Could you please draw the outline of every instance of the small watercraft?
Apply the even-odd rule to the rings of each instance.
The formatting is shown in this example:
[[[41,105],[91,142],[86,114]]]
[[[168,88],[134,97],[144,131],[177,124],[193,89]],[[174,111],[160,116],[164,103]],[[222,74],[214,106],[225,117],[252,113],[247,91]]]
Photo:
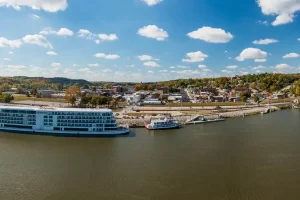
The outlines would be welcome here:
[[[207,119],[203,116],[201,120],[198,120],[188,121],[184,124],[200,124],[209,123],[218,122],[225,121],[225,119],[221,118],[209,120],[210,119]]]

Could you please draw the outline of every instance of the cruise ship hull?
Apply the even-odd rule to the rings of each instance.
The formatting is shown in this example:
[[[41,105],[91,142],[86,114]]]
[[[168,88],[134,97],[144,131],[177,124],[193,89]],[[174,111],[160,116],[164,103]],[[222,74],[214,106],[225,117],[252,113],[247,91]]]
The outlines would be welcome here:
[[[117,130],[112,131],[100,132],[93,132],[85,131],[87,132],[79,131],[81,132],[71,131],[59,131],[39,130],[26,129],[16,128],[0,128],[0,132],[6,132],[19,133],[37,135],[43,135],[60,136],[64,136],[83,137],[92,137],[111,136],[124,135],[129,134],[129,129],[125,128]]]

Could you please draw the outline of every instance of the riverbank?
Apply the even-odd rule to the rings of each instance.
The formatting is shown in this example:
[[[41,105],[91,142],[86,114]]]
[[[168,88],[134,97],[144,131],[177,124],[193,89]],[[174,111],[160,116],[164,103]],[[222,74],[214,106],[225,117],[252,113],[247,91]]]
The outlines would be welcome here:
[[[255,115],[263,113],[268,113],[269,111],[274,112],[279,111],[282,109],[277,106],[264,106],[260,107],[246,108],[232,110],[226,109],[213,110],[209,113],[204,114],[207,119],[227,118],[244,117],[252,115]],[[127,124],[132,128],[140,127],[144,127],[144,122],[149,122],[151,118],[156,118],[162,116],[157,113],[156,114],[144,113],[140,113],[141,117],[130,117],[126,119],[117,119],[118,124]],[[179,121],[182,125],[183,124],[188,120],[202,114],[189,114],[183,113],[180,115],[178,115],[179,110],[175,112],[177,112],[175,116],[172,115],[172,111],[167,114],[171,114],[175,120]],[[285,108],[291,108],[291,106],[287,105],[281,107]]]

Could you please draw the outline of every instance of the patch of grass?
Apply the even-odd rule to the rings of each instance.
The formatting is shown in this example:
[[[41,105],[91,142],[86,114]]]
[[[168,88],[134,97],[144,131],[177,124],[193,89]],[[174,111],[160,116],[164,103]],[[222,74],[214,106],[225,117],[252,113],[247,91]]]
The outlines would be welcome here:
[[[276,99],[268,100],[268,99],[263,101],[263,102],[260,103],[262,104],[277,103],[283,103],[292,102],[296,99],[300,99],[300,97],[296,98],[292,98],[280,99]]]
[[[14,95],[14,101],[12,102],[23,101],[29,100],[31,101],[35,101],[33,100],[38,101],[53,102],[68,103],[63,99],[47,98],[36,98],[24,96],[18,95]]]
[[[204,106],[202,107],[209,106],[234,106],[243,105],[246,103],[240,102],[219,102],[203,103],[189,103],[183,102],[185,103],[182,103],[182,107],[200,107]],[[180,107],[181,105],[180,103],[168,103],[170,104],[166,104],[165,107]]]
[[[209,111],[181,111],[182,114],[187,115],[200,115],[211,114],[215,114],[213,112]]]
[[[128,103],[126,102],[118,102],[118,106],[128,106]]]

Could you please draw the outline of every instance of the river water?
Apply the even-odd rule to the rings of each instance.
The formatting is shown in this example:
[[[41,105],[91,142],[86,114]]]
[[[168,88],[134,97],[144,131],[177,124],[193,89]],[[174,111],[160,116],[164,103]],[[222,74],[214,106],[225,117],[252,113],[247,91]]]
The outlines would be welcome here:
[[[112,138],[72,138],[28,135],[8,133],[0,133],[0,199],[7,200],[118,200],[178,199],[203,200],[272,200],[279,199],[300,200],[300,110],[286,110],[267,115],[233,119],[229,119],[221,123],[187,126],[182,129],[166,131],[148,131],[144,129],[133,129],[129,136]]]

